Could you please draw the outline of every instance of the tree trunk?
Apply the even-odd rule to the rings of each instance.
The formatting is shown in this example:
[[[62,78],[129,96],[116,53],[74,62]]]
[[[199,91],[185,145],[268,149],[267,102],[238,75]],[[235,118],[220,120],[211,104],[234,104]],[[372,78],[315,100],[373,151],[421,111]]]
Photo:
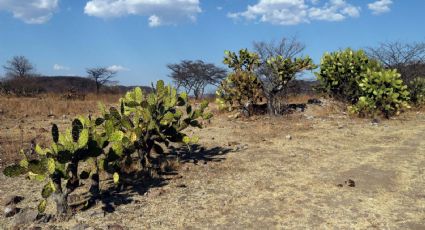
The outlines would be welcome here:
[[[275,110],[274,103],[275,97],[276,96],[271,93],[267,95],[267,107],[268,113],[270,116],[274,116],[276,115]]]
[[[96,82],[96,94],[99,94],[100,88],[100,83]]]

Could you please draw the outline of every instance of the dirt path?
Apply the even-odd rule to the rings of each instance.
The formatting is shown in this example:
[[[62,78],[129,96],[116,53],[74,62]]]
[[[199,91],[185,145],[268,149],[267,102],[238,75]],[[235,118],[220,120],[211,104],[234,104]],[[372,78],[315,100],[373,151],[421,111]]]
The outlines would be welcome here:
[[[215,118],[211,126],[197,132],[211,157],[196,164],[184,163],[175,176],[141,195],[136,192],[129,192],[117,196],[113,203],[114,212],[106,213],[102,211],[102,205],[76,215],[69,222],[47,224],[67,229],[76,226],[88,226],[106,229],[108,225],[117,224],[130,229],[327,229],[425,229],[425,116],[420,114],[405,120],[394,120],[384,121],[376,126],[365,120],[357,121],[343,118],[327,119],[262,119],[255,121],[229,121],[224,117]],[[40,187],[22,179],[10,179],[0,175],[0,198],[16,193],[28,198],[21,204],[35,207]],[[2,216],[0,222],[6,228],[12,226],[13,218],[6,219]],[[348,186],[348,180],[353,180],[354,187]],[[238,149],[228,153],[226,149]],[[35,194],[31,196],[26,189]]]

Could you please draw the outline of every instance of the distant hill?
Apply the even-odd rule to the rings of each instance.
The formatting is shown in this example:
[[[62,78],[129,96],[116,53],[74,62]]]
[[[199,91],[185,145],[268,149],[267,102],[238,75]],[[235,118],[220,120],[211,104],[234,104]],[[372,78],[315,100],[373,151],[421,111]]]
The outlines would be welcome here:
[[[15,88],[19,88],[25,87],[29,90],[34,92],[53,93],[65,93],[71,90],[81,93],[95,93],[96,91],[95,82],[92,80],[84,77],[76,76],[39,76],[28,79],[22,80],[6,80],[2,83],[7,86],[11,89]],[[105,86],[101,88],[101,92],[106,93],[123,93],[136,87],[136,86],[129,86],[115,85],[113,86]],[[151,91],[151,87],[144,86],[140,86],[144,91],[149,92]]]

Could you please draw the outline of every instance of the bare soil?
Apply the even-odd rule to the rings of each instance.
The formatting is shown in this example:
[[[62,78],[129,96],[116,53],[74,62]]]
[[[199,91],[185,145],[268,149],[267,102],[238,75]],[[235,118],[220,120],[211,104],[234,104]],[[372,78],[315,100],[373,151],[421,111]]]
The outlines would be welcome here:
[[[200,136],[203,156],[199,158],[182,162],[176,172],[151,182],[139,184],[129,189],[110,192],[109,199],[88,210],[78,212],[68,221],[53,221],[43,224],[31,224],[46,229],[90,228],[95,229],[141,229],[425,229],[425,112],[412,111],[390,120],[382,120],[377,124],[372,124],[370,119],[357,119],[349,117],[340,111],[325,113],[323,106],[313,105],[307,111],[277,118],[259,117],[248,119],[229,119],[227,114],[218,115],[204,129],[189,131]],[[0,116],[0,147],[6,144],[19,145],[20,140],[41,135],[38,139],[46,141],[51,122],[69,123],[69,118],[32,117],[15,119]],[[0,174],[0,205],[9,195],[20,195],[26,198],[18,205],[22,208],[36,207],[41,197],[41,184],[21,178],[8,178]],[[0,215],[0,229],[12,229],[15,224],[14,217],[8,218]],[[2,166],[17,159],[16,155],[5,154],[0,148],[0,157]],[[54,213],[53,207],[49,207],[49,212]],[[102,181],[104,187],[110,182]]]

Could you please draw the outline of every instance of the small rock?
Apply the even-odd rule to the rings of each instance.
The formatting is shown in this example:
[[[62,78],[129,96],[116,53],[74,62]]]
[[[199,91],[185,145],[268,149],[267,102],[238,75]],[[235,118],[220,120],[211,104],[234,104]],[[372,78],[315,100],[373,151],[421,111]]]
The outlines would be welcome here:
[[[374,118],[371,122],[372,125],[376,126],[381,122],[379,120],[375,118],[375,120]]]
[[[235,146],[240,144],[240,143],[233,141],[229,142],[228,141],[228,146]]]
[[[111,224],[113,225],[108,225],[107,229],[110,230],[122,230],[125,228],[118,224]]]
[[[307,120],[313,120],[314,118],[314,116],[307,115],[303,115],[305,116]]]
[[[239,112],[228,116],[229,119],[236,119],[241,117],[241,113]]]
[[[4,205],[7,206],[11,205],[15,205],[19,203],[23,200],[24,200],[24,197],[15,195],[11,196],[10,196],[4,200],[6,200],[6,201]]]
[[[312,99],[308,99],[307,105],[308,104],[312,104],[321,105],[322,103],[322,101],[318,100],[320,99],[314,98]]]
[[[20,209],[16,207],[13,204],[12,206],[8,206],[4,209],[5,217],[11,217],[17,214],[20,210]]]
[[[292,140],[292,136],[291,135],[287,135],[286,138],[288,140]]]
[[[345,185],[346,184],[350,187],[355,187],[355,181],[351,179],[347,179],[349,180],[345,181]]]
[[[24,209],[15,216],[14,221],[13,220],[14,225],[28,225],[32,223],[37,219],[38,211],[34,209],[32,209],[26,208],[28,209]]]

